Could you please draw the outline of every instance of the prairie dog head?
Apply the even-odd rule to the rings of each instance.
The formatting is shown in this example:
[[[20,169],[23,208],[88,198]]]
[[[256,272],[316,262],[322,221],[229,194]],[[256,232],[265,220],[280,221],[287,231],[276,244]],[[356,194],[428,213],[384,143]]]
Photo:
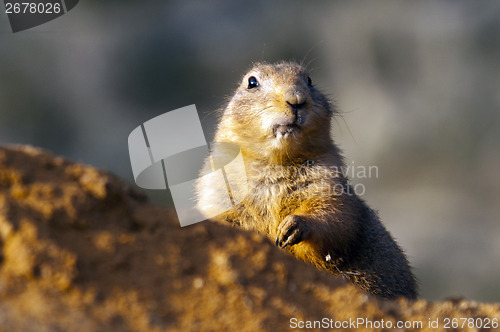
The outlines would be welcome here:
[[[331,144],[330,135],[330,126],[332,111],[328,101],[314,86],[307,70],[303,67],[295,63],[280,63],[278,64],[257,64],[243,76],[240,84],[225,110],[216,135],[216,141],[227,141],[237,143],[244,153],[253,157],[279,161],[300,157],[306,158],[320,149],[324,149]]]

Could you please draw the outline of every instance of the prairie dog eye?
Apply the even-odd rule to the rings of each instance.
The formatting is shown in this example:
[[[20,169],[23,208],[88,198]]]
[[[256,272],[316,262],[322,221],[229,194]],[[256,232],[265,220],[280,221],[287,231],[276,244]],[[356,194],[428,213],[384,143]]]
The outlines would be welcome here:
[[[259,83],[257,79],[255,78],[257,77],[252,76],[250,78],[249,76],[248,83],[248,87],[246,88],[251,89],[258,87],[259,85]]]
[[[308,85],[308,86],[312,87],[312,80],[309,75],[307,79]]]

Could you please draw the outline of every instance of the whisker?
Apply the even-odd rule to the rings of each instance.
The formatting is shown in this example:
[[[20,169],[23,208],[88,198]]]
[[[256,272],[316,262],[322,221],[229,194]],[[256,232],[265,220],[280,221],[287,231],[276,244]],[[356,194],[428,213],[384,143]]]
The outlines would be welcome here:
[[[340,117],[346,126],[349,133],[355,143],[357,144],[357,142],[354,136],[351,131],[349,126],[347,122],[343,116],[342,114],[338,113],[339,114],[335,114],[338,115]],[[336,116],[333,117],[336,118]],[[340,128],[340,125],[339,126]]]
[[[246,123],[249,124],[251,124],[255,118],[256,118],[262,115],[267,109],[271,108],[271,106],[269,106],[259,110],[253,114],[253,116],[248,119]]]
[[[323,43],[323,40],[320,40],[320,41],[311,47],[307,52],[300,63],[300,66],[304,66],[307,70],[309,65],[310,65],[311,61],[306,65],[305,66],[303,65],[310,53],[317,47]]]

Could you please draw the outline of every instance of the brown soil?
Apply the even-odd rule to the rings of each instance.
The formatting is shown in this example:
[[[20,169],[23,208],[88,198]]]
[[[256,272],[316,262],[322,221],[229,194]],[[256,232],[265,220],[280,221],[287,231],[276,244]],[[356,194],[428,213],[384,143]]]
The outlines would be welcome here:
[[[432,303],[422,300],[411,302],[405,300],[387,301],[376,299],[363,293],[348,283],[294,259],[257,234],[206,222],[181,229],[173,211],[149,204],[144,194],[108,173],[80,164],[76,164],[31,147],[0,148],[0,331],[178,331],[269,330],[278,331],[290,329],[290,318],[313,321],[327,318],[337,321],[364,318],[373,322],[422,321],[425,328],[429,319],[438,320],[442,330],[446,318],[479,318],[500,319],[500,305],[480,303],[458,299]],[[469,330],[467,325],[457,330]]]

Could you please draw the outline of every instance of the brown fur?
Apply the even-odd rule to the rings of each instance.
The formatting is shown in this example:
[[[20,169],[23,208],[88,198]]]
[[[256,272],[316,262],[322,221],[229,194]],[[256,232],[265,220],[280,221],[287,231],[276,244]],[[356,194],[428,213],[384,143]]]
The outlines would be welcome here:
[[[294,63],[281,63],[276,65],[256,64],[245,76],[223,113],[215,137],[215,142],[226,142],[235,143],[240,147],[244,161],[249,191],[244,200],[231,210],[212,218],[220,222],[227,222],[261,232],[296,257],[336,274],[341,274],[368,292],[387,298],[402,296],[416,298],[416,283],[404,254],[380,222],[377,216],[365,203],[351,191],[347,180],[339,170],[343,163],[339,150],[330,137],[331,118],[335,111],[323,94],[310,84],[307,70]],[[208,215],[227,192],[214,190],[216,186],[208,180],[202,178],[197,182],[198,208]],[[249,89],[249,77],[255,77],[259,85]]]

